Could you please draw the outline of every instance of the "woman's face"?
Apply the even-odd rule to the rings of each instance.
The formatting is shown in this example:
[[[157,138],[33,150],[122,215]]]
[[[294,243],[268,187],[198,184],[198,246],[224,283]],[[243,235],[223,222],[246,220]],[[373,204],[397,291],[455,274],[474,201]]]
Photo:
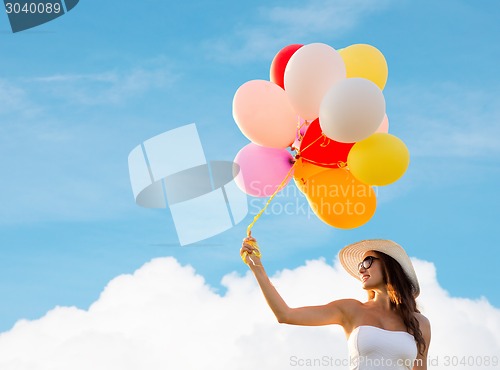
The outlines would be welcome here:
[[[376,288],[381,288],[386,284],[384,284],[382,268],[382,262],[375,251],[367,251],[363,256],[363,260],[361,265],[358,269],[359,278],[361,279],[363,289],[370,290]],[[367,269],[366,266],[370,266]]]

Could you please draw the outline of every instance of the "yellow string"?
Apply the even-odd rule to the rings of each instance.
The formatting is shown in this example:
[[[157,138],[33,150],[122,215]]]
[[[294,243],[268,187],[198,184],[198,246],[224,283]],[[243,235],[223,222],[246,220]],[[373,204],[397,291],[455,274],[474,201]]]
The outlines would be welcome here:
[[[298,150],[298,155],[301,155],[302,151],[303,152],[310,147],[315,143],[322,138],[326,138],[327,137],[323,134],[319,136],[312,142],[307,146],[303,148],[300,148],[300,150]]]
[[[321,147],[325,147],[328,146],[329,142],[330,144],[330,139],[325,135],[323,133],[323,137],[324,137],[323,143],[320,144]]]
[[[302,135],[301,133],[301,129],[305,126],[307,126],[310,122],[309,123],[306,119],[301,125],[299,119],[297,126],[297,135],[299,139],[300,142],[305,135]]]
[[[305,147],[298,149],[292,146],[291,149],[296,150],[295,161],[283,180],[268,200],[265,205],[254,218],[247,228],[247,237],[251,237],[251,229],[267,208],[276,194],[282,190],[288,181],[303,152],[317,142],[318,140],[323,139],[323,142],[319,145],[324,148],[330,144],[330,139],[323,133]],[[330,163],[322,163],[307,159],[308,162],[321,166],[329,166],[336,165],[340,168],[343,168],[347,166],[346,162],[341,161]],[[259,247],[256,241],[252,240],[248,240],[245,242],[253,248],[252,255],[261,258],[261,253]],[[303,126],[308,124],[309,122],[305,121],[300,126],[299,121],[297,124],[297,134],[301,142],[305,135],[301,135],[300,130]],[[249,264],[246,260],[248,253],[245,251],[240,255],[244,263]],[[255,264],[253,260],[249,257],[250,260]]]
[[[284,188],[292,174],[294,169],[297,162],[294,162],[292,166],[283,180],[279,185],[275,191],[267,201],[265,205],[254,218],[247,228],[247,237],[251,237],[251,229],[267,208],[276,194]],[[251,253],[260,259],[261,253],[259,247],[256,241],[248,240],[247,243],[251,245],[255,250]],[[246,260],[248,254],[245,250],[241,255],[241,257],[244,263],[248,264]],[[248,258],[251,260],[251,257]]]
[[[271,202],[275,195],[281,191],[287,183],[298,161],[295,161],[292,166],[283,180],[279,185],[275,191],[268,200],[265,205],[254,218],[247,228],[247,237],[251,237],[251,230],[255,223],[261,216],[265,211]],[[253,249],[252,254],[253,255],[259,258],[261,257],[261,253],[258,245],[256,241],[252,240],[247,240],[246,243],[250,245]],[[310,124],[306,119],[301,125],[299,120],[297,123],[297,133],[300,142],[304,136],[300,132],[303,126]],[[244,263],[248,264],[246,260],[248,254],[245,250],[241,255],[241,257]],[[291,149],[297,151],[296,159],[300,158],[300,151],[292,146]],[[308,147],[322,137],[320,136],[309,145]],[[248,258],[254,263],[251,257]],[[306,147],[304,150],[308,148]]]
[[[342,161],[332,162],[331,163],[319,162],[309,159],[304,159],[304,161],[308,162],[321,167],[330,168],[334,166],[337,166],[338,168],[342,168],[347,166],[347,162]]]
[[[299,143],[301,142],[305,135],[302,135],[301,133],[301,129],[305,126],[307,126],[310,122],[309,123],[306,119],[301,125],[300,122],[300,118],[297,122],[297,126],[296,131],[297,138]],[[297,153],[299,149],[294,146],[294,142],[291,146],[292,151],[297,151]]]
[[[283,180],[268,200],[265,206],[259,212],[254,218],[254,219],[251,223],[247,228],[247,236],[250,236],[252,227],[253,227],[256,222],[267,208],[272,200],[276,195],[287,183],[295,167],[297,162],[294,162],[294,163]]]
[[[302,153],[318,141],[318,140],[323,139],[323,141],[320,145],[321,147],[325,147],[329,145],[331,141],[323,132],[322,134],[315,139],[315,140],[305,147],[298,150],[297,151],[296,159],[302,157]],[[324,167],[337,166],[340,168],[346,167],[347,163],[342,161],[332,162],[331,163],[319,162],[307,158],[306,161],[316,165]]]

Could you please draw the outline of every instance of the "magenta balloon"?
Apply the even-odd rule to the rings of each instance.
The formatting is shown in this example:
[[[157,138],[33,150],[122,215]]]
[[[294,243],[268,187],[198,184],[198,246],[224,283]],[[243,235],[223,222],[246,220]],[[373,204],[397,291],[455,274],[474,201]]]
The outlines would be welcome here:
[[[263,80],[251,80],[239,87],[234,96],[233,103],[233,116],[235,121],[243,134],[252,142],[259,145],[274,148],[286,148],[294,141],[296,132],[297,122],[296,114],[284,90],[277,85],[271,82]]]
[[[240,189],[251,196],[260,197],[267,197],[272,195],[287,175],[292,165],[292,155],[285,149],[269,148],[250,143],[241,149],[236,156],[234,162],[239,165],[240,171],[234,180]],[[291,179],[290,175],[286,183]]]

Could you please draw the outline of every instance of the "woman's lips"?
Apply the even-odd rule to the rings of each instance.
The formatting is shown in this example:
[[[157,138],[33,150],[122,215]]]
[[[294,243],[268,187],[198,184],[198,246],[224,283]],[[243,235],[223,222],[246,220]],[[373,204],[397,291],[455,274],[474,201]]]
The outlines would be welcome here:
[[[364,282],[371,276],[368,275],[366,275],[362,277],[362,282]]]

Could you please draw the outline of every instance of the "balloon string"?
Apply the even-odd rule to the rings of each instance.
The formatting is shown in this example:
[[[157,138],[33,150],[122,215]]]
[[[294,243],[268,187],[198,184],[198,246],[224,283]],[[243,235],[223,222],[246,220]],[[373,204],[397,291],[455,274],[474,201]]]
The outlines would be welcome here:
[[[300,148],[297,152],[298,156],[299,155],[310,147],[314,144],[319,140],[323,138],[327,138],[326,135],[322,134],[319,136],[312,142],[304,148]]]
[[[325,147],[328,146],[329,142],[330,144],[330,139],[325,135],[323,133],[323,137],[324,137],[323,143],[320,144],[321,147]]]
[[[301,124],[300,119],[297,121],[296,136],[299,143],[301,142],[305,135],[302,135],[301,133],[301,129],[309,124],[310,123],[306,120]],[[294,143],[290,145],[291,150],[294,151],[299,151],[297,150],[299,149],[294,146],[295,142]]]
[[[318,141],[322,139],[323,139],[323,141],[320,145],[321,147],[325,147],[329,145],[331,141],[331,139],[327,137],[323,132],[320,136],[319,136],[313,141],[310,144],[303,148],[297,149],[297,152],[296,159],[300,158],[302,155],[302,153]],[[342,161],[332,162],[331,163],[319,162],[312,160],[308,158],[306,161],[312,163],[316,165],[325,167],[332,166],[337,166],[340,168],[346,167],[347,163]]]
[[[278,192],[282,190],[286,185],[289,179],[292,174],[295,167],[297,163],[297,161],[295,161],[285,177],[275,191],[268,200],[265,205],[254,218],[250,225],[247,228],[247,236],[251,236],[251,230],[254,225],[256,222],[267,208],[272,200]]]
[[[295,161],[285,177],[274,192],[267,201],[265,205],[254,218],[253,220],[247,228],[247,236],[251,236],[251,230],[255,223],[261,216],[265,211],[277,193],[281,191],[287,183],[298,161]],[[300,142],[304,136],[299,132],[304,126],[310,123],[306,120],[300,125],[300,119],[297,123],[297,134]],[[295,158],[301,157],[298,149],[292,147],[294,149],[298,152]]]
[[[331,163],[319,162],[312,160],[308,158],[309,159],[302,159],[305,161],[313,164],[319,166],[325,167],[336,166],[340,168],[348,167],[347,166],[347,162],[342,161],[332,162]]]
[[[241,255],[241,257],[242,261],[248,265],[249,265],[248,261],[247,260],[247,256],[253,265],[257,266],[252,257],[253,256],[260,258],[262,257],[262,255],[259,247],[256,241],[252,240],[247,240],[246,243],[249,244],[254,248],[251,254],[251,256],[248,256],[248,254],[245,250]],[[252,235],[247,235],[250,236]]]
[[[297,135],[299,139],[299,141],[301,141],[305,135],[303,135],[301,134],[301,130],[303,127],[308,125],[310,123],[306,120],[304,120],[304,121],[301,125],[300,123],[300,119],[297,126]]]

